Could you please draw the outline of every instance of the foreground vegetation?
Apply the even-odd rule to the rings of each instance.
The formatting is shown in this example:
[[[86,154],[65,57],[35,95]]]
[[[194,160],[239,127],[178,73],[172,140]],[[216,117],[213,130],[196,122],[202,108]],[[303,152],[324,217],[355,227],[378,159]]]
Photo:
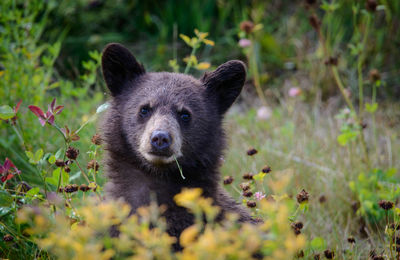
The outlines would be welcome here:
[[[152,204],[140,210],[137,216],[129,216],[129,207],[121,202],[104,201],[101,136],[96,134],[96,120],[107,107],[104,84],[100,74],[100,48],[111,39],[130,41],[131,30],[124,31],[118,36],[107,34],[117,24],[109,23],[103,28],[92,28],[97,23],[92,8],[105,20],[119,12],[122,21],[133,7],[122,1],[121,7],[111,7],[107,1],[65,2],[57,7],[53,1],[31,1],[27,3],[4,0],[0,5],[0,116],[1,120],[0,157],[1,188],[0,193],[0,257],[12,259],[48,258],[161,259],[241,259],[252,258],[288,259],[295,258],[318,259],[395,259],[399,257],[400,245],[399,173],[400,165],[399,104],[391,101],[397,96],[394,83],[398,75],[394,32],[400,10],[400,4],[393,1],[367,1],[361,3],[300,1],[288,9],[274,2],[254,1],[250,4],[242,3],[214,7],[212,1],[205,3],[219,20],[217,28],[196,22],[206,20],[201,12],[191,18],[190,28],[185,28],[177,17],[178,26],[168,26],[168,21],[175,19],[170,8],[159,14],[146,5],[140,6],[149,24],[155,23],[160,31],[153,33],[154,27],[142,25],[146,43],[157,42],[157,55],[148,55],[145,48],[138,55],[154,69],[162,69],[198,75],[215,64],[230,58],[242,58],[248,62],[249,79],[241,97],[225,120],[230,146],[221,162],[225,188],[264,222],[260,226],[238,225],[233,214],[222,223],[214,223],[218,210],[200,196],[201,190],[186,190],[176,197],[177,203],[193,212],[197,222],[183,233],[179,240],[185,249],[177,254],[170,250],[175,241],[165,233],[165,223],[161,217],[163,209]],[[55,26],[55,21],[65,21],[72,12],[79,15],[75,22],[69,21],[69,33]],[[279,24],[272,23],[265,13],[268,7],[279,13]],[[78,50],[76,42],[79,27],[84,35],[79,39],[89,43]],[[122,234],[117,238],[109,236],[110,227],[118,225]],[[170,35],[175,35],[171,46],[168,41]],[[78,11],[81,6],[88,6],[85,12]],[[234,17],[235,24],[230,24],[230,19],[222,17]],[[157,24],[157,15],[163,18]],[[86,53],[88,47],[96,50]]]

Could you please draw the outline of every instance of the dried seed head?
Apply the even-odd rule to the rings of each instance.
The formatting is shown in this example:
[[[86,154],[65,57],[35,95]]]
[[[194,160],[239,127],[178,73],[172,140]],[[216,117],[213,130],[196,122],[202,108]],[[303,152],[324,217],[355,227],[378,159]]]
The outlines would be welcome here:
[[[324,254],[327,259],[333,259],[334,257],[334,251],[332,251],[328,249],[324,251]]]
[[[319,31],[321,23],[317,16],[314,14],[310,16],[309,19],[310,25],[317,31]]]
[[[296,196],[298,203],[308,202],[309,197],[309,193],[307,192],[303,189],[300,193],[296,195]]]
[[[246,173],[243,175],[243,179],[250,180],[254,179],[253,178],[253,174],[251,173]]]
[[[378,70],[376,69],[372,69],[371,71],[370,69],[369,75],[369,79],[371,82],[375,82],[381,79],[381,76]]]
[[[243,196],[245,197],[249,197],[253,196],[253,192],[249,190],[247,190],[243,192]]]
[[[272,171],[270,166],[267,166],[267,165],[263,167],[262,170],[263,173],[270,173]]]
[[[379,256],[375,256],[371,259],[376,260],[385,260],[385,257],[381,255],[377,255]]]
[[[64,191],[64,187],[60,186],[58,189],[58,192],[62,193]]]
[[[314,260],[320,260],[320,254],[315,254],[313,257]]]
[[[14,240],[14,237],[9,234],[7,234],[3,236],[3,241],[8,242],[10,242]]]
[[[295,235],[297,236],[297,235],[301,234],[301,230],[297,228],[294,228],[293,230]]]
[[[256,202],[251,200],[250,200],[248,201],[247,202],[247,207],[252,208],[256,207]]]
[[[258,151],[254,148],[250,148],[249,150],[248,148],[247,155],[252,156],[256,154],[257,154]]]
[[[89,190],[90,190],[89,186],[85,184],[81,184],[79,187],[79,191],[80,190],[84,192],[88,191]]]
[[[91,142],[96,145],[101,145],[102,141],[101,136],[98,134],[96,134],[92,137]]]
[[[319,197],[319,201],[321,204],[326,202],[326,196],[324,195],[322,195]]]
[[[65,166],[64,169],[65,172],[70,173],[71,170],[69,166]]]
[[[400,224],[391,223],[389,226],[390,229],[395,230],[400,230]]]
[[[349,243],[354,244],[356,242],[354,237],[348,237],[347,240]]]
[[[232,183],[234,180],[235,179],[231,176],[225,176],[224,180],[223,181],[224,185],[228,185]]]
[[[239,185],[242,190],[245,191],[250,189],[250,184],[246,182],[242,183]]]
[[[76,184],[72,184],[70,185],[66,185],[64,189],[65,192],[68,193],[72,193],[78,191],[78,185]]]
[[[292,223],[292,227],[297,228],[301,230],[303,227],[304,226],[302,222],[299,221],[297,222]]]
[[[375,12],[377,8],[378,4],[376,0],[367,0],[366,5],[367,6],[365,6],[367,10],[371,12]]]
[[[338,64],[338,57],[329,57],[324,63],[325,65],[330,66],[337,66]]]
[[[381,208],[385,210],[389,210],[393,208],[394,207],[394,203],[390,201],[384,200],[380,200],[382,201],[378,201],[380,202],[378,203]]]
[[[79,150],[73,147],[68,147],[67,151],[66,152],[67,159],[68,158],[72,160],[76,160],[76,159],[79,154]]]
[[[87,169],[95,169],[93,170],[97,172],[99,168],[99,165],[96,160],[92,160],[90,161],[89,161],[87,165]]]
[[[17,191],[24,193],[25,193],[32,189],[32,188],[29,184],[24,181],[23,181],[17,185]]]
[[[57,167],[61,167],[65,166],[65,162],[62,160],[61,159],[57,159],[55,162],[55,164]]]
[[[240,23],[240,29],[248,34],[251,33],[254,28],[254,23],[253,23],[250,21],[244,21]]]

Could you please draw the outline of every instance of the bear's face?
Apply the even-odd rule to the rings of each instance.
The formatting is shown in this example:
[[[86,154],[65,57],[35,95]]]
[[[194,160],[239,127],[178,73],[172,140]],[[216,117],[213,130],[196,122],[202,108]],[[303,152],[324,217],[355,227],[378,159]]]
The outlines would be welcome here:
[[[149,168],[156,170],[176,166],[175,159],[184,165],[196,167],[196,164],[206,164],[217,159],[223,145],[221,123],[223,115],[240,93],[246,76],[244,64],[239,61],[230,61],[220,66],[213,72],[207,73],[199,80],[187,75],[175,73],[162,72],[158,73],[146,73],[144,69],[126,48],[118,44],[110,44],[103,50],[102,65],[104,77],[114,99],[113,110],[118,112],[121,135],[135,159],[140,161]]]

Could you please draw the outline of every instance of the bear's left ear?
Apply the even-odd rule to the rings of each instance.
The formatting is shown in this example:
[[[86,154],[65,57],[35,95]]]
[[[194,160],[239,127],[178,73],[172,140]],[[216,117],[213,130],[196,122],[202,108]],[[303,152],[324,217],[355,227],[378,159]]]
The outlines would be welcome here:
[[[141,75],[145,73],[145,69],[143,67],[135,58],[129,50],[122,45],[117,43],[111,43],[106,46],[102,54],[102,66],[103,76],[112,95],[115,96],[121,93],[122,89],[127,86],[130,81]]]
[[[215,71],[208,73],[204,74],[201,80],[206,87],[206,91],[208,96],[216,98],[220,114],[224,114],[229,108],[240,94],[246,78],[246,67],[244,63],[240,61],[236,60],[231,60],[219,66]]]

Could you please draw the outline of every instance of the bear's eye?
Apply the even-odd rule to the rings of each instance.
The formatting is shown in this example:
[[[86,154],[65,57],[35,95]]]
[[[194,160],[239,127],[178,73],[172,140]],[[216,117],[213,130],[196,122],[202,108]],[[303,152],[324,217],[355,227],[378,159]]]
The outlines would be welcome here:
[[[181,120],[185,122],[188,122],[189,121],[191,117],[189,112],[185,111],[184,111],[179,114],[181,115],[179,115]]]
[[[147,106],[145,106],[141,108],[139,114],[140,112],[140,116],[142,117],[146,117],[150,112],[150,108]]]

